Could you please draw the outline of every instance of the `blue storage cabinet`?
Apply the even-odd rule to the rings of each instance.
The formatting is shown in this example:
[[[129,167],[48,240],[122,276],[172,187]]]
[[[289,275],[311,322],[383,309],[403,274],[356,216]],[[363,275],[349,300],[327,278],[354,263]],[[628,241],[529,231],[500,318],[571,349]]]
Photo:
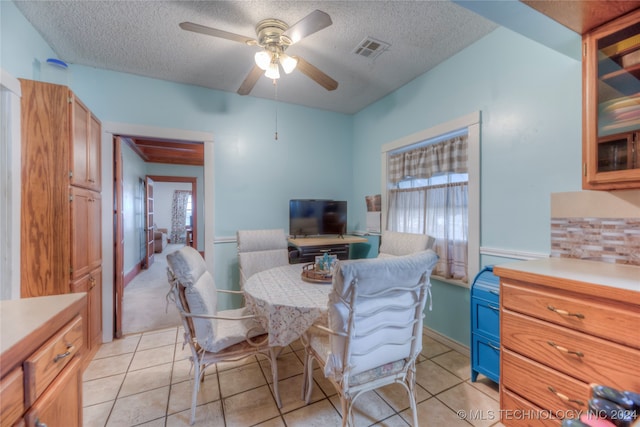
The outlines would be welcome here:
[[[480,373],[499,384],[500,357],[499,308],[499,278],[493,274],[493,266],[487,266],[475,276],[471,289],[471,381],[475,382]]]

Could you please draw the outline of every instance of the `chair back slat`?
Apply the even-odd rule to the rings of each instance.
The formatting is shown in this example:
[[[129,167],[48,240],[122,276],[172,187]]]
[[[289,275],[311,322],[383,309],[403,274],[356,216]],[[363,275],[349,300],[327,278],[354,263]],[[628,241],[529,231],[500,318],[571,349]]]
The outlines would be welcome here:
[[[180,303],[181,308],[186,313],[201,315],[215,315],[217,311],[217,292],[213,278],[206,268],[206,263],[197,250],[189,246],[185,246],[167,256],[168,266],[175,278],[176,303]],[[206,346],[208,342],[216,341],[217,320],[206,318],[186,318],[186,322],[192,338],[198,339],[200,345]]]
[[[329,328],[339,333],[344,332],[348,336],[330,335],[331,352],[342,362],[342,366],[329,367],[337,372],[346,372],[351,376],[383,365],[401,360],[412,363],[422,349],[422,323],[424,316],[423,312],[430,283],[429,278],[438,256],[431,250],[400,257],[347,261],[340,261],[333,279],[332,290],[329,299]]]
[[[379,252],[379,257],[392,256],[402,256],[426,250],[427,249],[432,249],[435,242],[435,238],[426,234],[399,232],[385,230],[381,236],[381,242]]]
[[[243,289],[245,281],[254,274],[267,269],[288,264],[289,259],[287,238],[283,229],[265,229],[261,230],[237,230],[237,239],[238,261],[240,277],[240,288]]]
[[[287,249],[287,239],[283,229],[266,229],[262,230],[237,230],[237,236],[238,252],[248,252],[269,250],[278,249]]]

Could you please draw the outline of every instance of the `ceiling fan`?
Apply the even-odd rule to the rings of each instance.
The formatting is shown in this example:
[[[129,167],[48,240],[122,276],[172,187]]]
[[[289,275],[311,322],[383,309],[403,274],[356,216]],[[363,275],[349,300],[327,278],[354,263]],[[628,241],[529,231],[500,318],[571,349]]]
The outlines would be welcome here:
[[[247,95],[253,88],[262,74],[274,80],[280,77],[279,69],[280,65],[287,74],[297,68],[301,72],[329,91],[335,90],[338,86],[338,82],[299,56],[290,56],[285,53],[288,47],[306,37],[331,25],[332,21],[328,14],[319,10],[315,10],[292,26],[288,26],[285,22],[277,19],[271,18],[260,21],[256,26],[256,39],[213,28],[190,22],[183,22],[179,24],[182,29],[246,44],[250,46],[258,46],[263,49],[256,53],[254,66],[241,85],[237,92],[241,95]]]

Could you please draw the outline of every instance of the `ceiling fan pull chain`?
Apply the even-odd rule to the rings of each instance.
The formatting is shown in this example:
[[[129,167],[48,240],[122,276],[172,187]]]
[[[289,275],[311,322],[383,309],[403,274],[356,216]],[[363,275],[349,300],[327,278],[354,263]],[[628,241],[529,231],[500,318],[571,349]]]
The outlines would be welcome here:
[[[278,121],[277,108],[278,104],[277,87],[277,81],[275,78],[273,81],[275,96],[275,140],[278,140]]]

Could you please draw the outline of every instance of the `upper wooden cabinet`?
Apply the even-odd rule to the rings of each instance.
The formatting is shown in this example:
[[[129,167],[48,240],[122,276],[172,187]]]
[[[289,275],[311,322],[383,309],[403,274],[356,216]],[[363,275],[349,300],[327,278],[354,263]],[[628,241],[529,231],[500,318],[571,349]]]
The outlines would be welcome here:
[[[97,191],[101,191],[101,155],[100,151],[101,123],[81,101],[71,93],[70,95],[72,112],[71,117],[72,140],[70,157],[72,168],[70,172],[71,184],[77,186],[86,188]]]
[[[640,188],[640,10],[636,10],[599,27],[583,36],[583,189],[602,190]]]

